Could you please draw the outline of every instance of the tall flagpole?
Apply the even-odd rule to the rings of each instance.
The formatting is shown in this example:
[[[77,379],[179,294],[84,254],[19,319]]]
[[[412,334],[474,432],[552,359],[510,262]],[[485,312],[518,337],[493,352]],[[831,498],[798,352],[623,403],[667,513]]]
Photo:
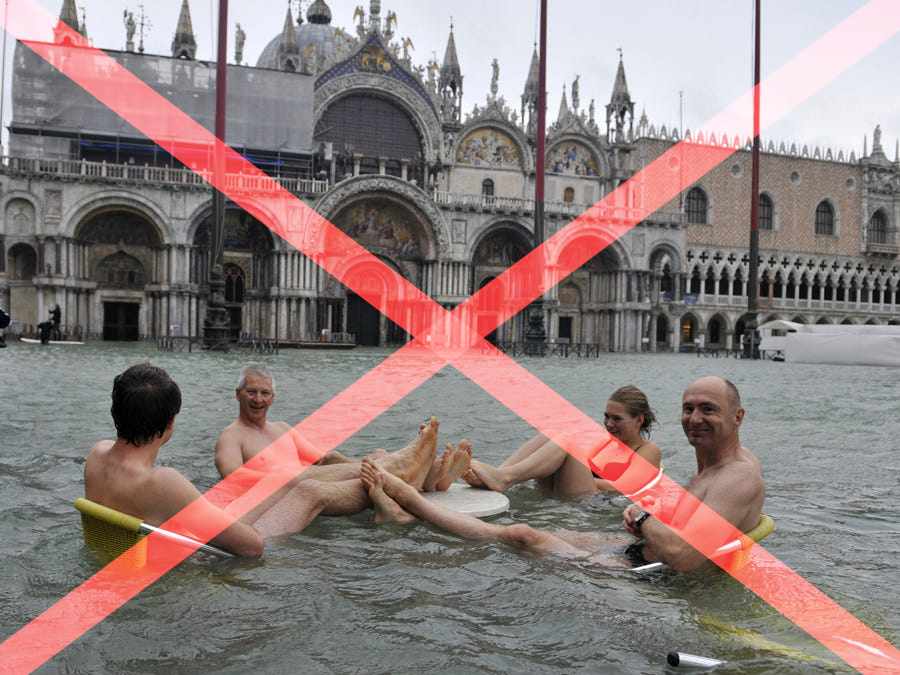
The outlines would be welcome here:
[[[539,74],[538,79],[537,124],[535,182],[535,198],[534,247],[539,248],[545,242],[544,219],[545,150],[546,140],[546,73],[547,51],[547,0],[540,0]],[[542,356],[545,352],[546,334],[544,322],[544,297],[540,294],[530,306],[528,323],[525,329],[525,340],[533,345],[527,352]]]
[[[760,12],[761,0],[755,0],[755,43],[754,66],[753,129],[751,200],[750,219],[751,217],[748,287],[748,309],[745,321],[745,338],[743,354],[744,358],[759,358],[758,315],[758,279],[759,238],[758,221],[759,199],[760,113],[760,39],[761,27]]]
[[[208,277],[209,293],[204,324],[204,348],[214,350],[227,350],[230,319],[224,304],[224,240],[225,194],[213,187],[213,220],[211,230],[211,262]],[[220,142],[215,145],[215,171],[218,185],[224,185],[225,161],[223,144],[226,140],[227,29],[228,0],[219,0],[218,44],[217,51],[215,130],[215,135]]]

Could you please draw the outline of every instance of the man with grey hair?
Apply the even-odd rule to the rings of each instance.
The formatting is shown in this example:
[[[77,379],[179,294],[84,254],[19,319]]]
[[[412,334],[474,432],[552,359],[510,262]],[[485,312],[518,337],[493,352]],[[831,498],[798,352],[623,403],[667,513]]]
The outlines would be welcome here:
[[[293,435],[296,452],[284,451],[279,453],[277,458],[262,458],[256,462],[259,467],[256,478],[262,478],[267,470],[260,465],[267,461],[290,469],[301,469],[303,448],[306,442],[298,432],[285,422],[272,422],[267,419],[268,412],[275,399],[274,378],[269,368],[261,363],[250,363],[242,369],[234,392],[239,405],[239,413],[237,419],[220,433],[215,450],[215,462],[220,475],[224,478],[245,464],[287,433]],[[319,460],[316,464],[348,463],[353,461],[336,451],[332,451]],[[278,448],[286,447],[283,443]]]

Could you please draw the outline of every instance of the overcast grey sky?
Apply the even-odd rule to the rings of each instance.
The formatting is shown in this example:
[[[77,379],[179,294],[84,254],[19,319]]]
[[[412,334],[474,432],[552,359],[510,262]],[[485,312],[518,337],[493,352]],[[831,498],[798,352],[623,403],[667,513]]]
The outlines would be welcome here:
[[[581,108],[596,100],[598,124],[610,96],[621,47],[637,117],[645,109],[652,124],[678,125],[680,92],[684,92],[683,127],[696,129],[752,86],[752,0],[637,0],[630,2],[595,0],[549,0],[548,43],[548,119],[555,120],[564,83],[569,94],[574,76],[580,75]],[[424,64],[434,55],[442,61],[452,21],[464,82],[464,112],[483,102],[490,86],[492,59],[498,58],[500,92],[517,111],[537,34],[538,0],[456,0],[452,3],[429,0],[383,0],[381,14],[394,10],[398,16],[397,37],[412,38],[414,63]],[[900,36],[893,37],[778,123],[764,138],[843,150],[861,153],[864,134],[870,138],[876,123],[882,126],[882,142],[891,160],[900,130],[900,74]],[[763,0],[763,76],[776,69],[864,4],[863,0]],[[231,0],[229,10],[229,61],[233,61],[233,31],[238,21],[247,34],[243,60],[253,65],[267,42],[281,32],[287,7],[286,0]],[[126,36],[121,14],[126,9],[141,14],[136,0],[75,0],[84,9],[90,39],[101,49],[124,49]],[[146,52],[169,54],[182,0],[153,0],[142,3],[150,24],[144,39]],[[219,0],[190,0],[199,59],[215,58],[213,33]],[[353,9],[362,3],[368,12],[370,0],[329,0],[334,25],[354,34]],[[63,0],[39,0],[42,5],[58,15]],[[5,108],[7,125],[11,106],[8,98]],[[304,16],[310,2],[302,2]],[[296,18],[297,0],[291,4]]]

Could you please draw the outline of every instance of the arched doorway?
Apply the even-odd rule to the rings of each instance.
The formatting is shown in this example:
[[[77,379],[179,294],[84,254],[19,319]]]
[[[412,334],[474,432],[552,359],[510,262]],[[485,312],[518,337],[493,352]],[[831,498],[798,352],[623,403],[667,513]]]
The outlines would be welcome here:
[[[695,340],[697,337],[697,321],[693,314],[688,313],[682,316],[680,323],[680,350],[685,351],[693,351],[695,348]]]
[[[380,266],[370,262],[363,262],[349,273],[345,278],[347,282],[347,331],[354,336],[356,344],[362,346],[403,345],[408,339],[407,332],[384,314],[388,288],[393,281]],[[384,263],[396,273],[400,273],[397,267],[389,260],[381,258]],[[401,302],[398,306],[404,309]]]
[[[656,351],[665,351],[669,349],[669,340],[670,324],[668,318],[663,314],[658,314],[656,317],[656,332],[655,337],[656,347]]]
[[[159,229],[143,214],[126,208],[114,207],[93,213],[80,224],[76,231],[76,237],[89,243],[89,275],[97,285],[97,295],[100,305],[100,317],[103,340],[136,341],[141,337],[141,311],[146,301],[146,286],[154,282],[152,275],[157,252],[163,243]],[[144,327],[152,334],[155,330],[147,323]]]
[[[476,286],[479,290],[483,288],[524,257],[532,248],[523,227],[512,221],[498,223],[489,229],[480,239],[475,246],[472,258]],[[489,297],[481,304],[477,321],[480,333],[487,323],[495,324],[506,302],[508,289],[501,284],[495,284]],[[491,331],[486,337],[492,344],[498,340],[515,341],[521,340],[527,319],[527,308]]]

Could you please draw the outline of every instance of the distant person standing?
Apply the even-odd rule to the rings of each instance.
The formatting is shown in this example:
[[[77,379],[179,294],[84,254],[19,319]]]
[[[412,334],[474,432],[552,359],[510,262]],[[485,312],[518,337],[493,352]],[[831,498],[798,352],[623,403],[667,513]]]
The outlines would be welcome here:
[[[51,339],[58,341],[62,339],[60,330],[61,316],[61,310],[59,304],[56,304],[54,308],[50,312],[50,317],[52,324],[52,334]]]
[[[10,323],[10,315],[0,306],[0,329],[6,328]],[[3,335],[0,335],[0,348],[6,347],[6,344]]]

